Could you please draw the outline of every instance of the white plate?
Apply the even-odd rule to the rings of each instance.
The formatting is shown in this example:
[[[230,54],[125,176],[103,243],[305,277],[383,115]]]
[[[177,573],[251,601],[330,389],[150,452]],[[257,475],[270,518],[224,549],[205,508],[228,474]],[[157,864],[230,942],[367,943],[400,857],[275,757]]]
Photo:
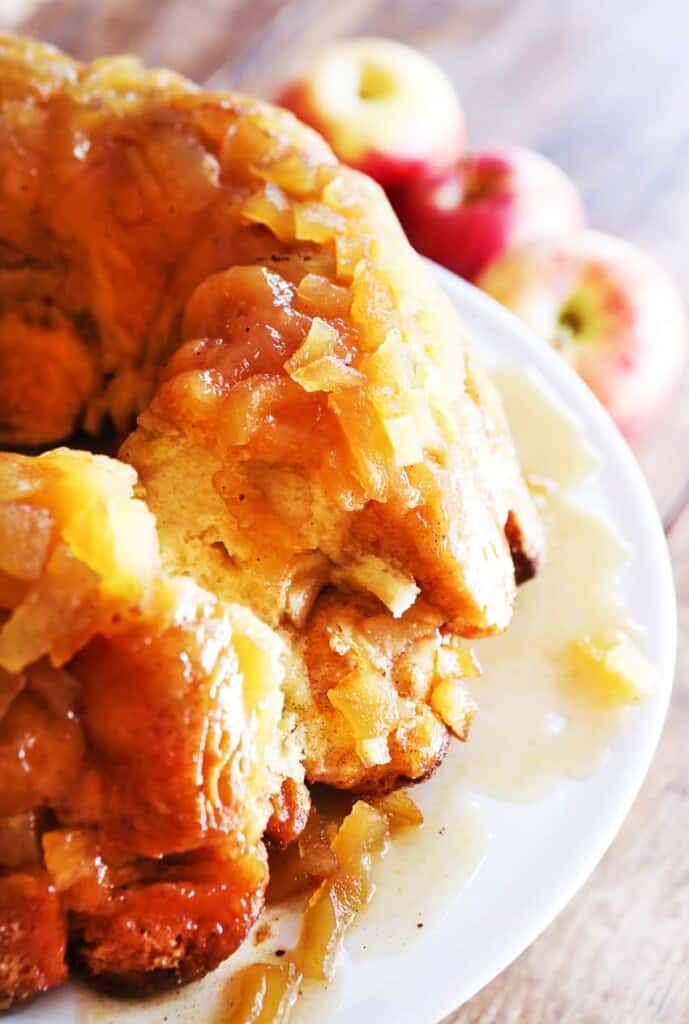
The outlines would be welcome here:
[[[654,504],[632,454],[597,401],[556,355],[485,295],[435,265],[433,271],[458,309],[486,364],[527,368],[542,376],[550,393],[578,424],[582,438],[600,455],[601,473],[585,488],[584,503],[613,520],[632,555],[623,575],[621,601],[646,634],[646,651],[662,682],[656,695],[641,707],[596,774],[582,781],[558,783],[547,797],[531,803],[507,803],[479,797],[475,801],[487,833],[484,855],[460,847],[448,852],[447,863],[423,866],[420,891],[437,892],[434,911],[417,930],[413,892],[405,888],[399,895],[401,913],[385,923],[372,908],[348,938],[348,953],[331,990],[314,1009],[296,1015],[295,1024],[304,1021],[333,1024],[432,1024],[467,1000],[509,964],[540,934],[587,878],[617,832],[640,787],[657,743],[670,697],[676,652],[676,605],[668,553]],[[222,967],[211,979],[161,1003],[116,1008],[95,1017],[98,1021],[205,1022],[225,983]],[[39,999],[20,1016],[23,1024],[70,1024],[83,1018],[74,988]],[[441,772],[417,791],[424,806],[447,793],[447,775]],[[247,943],[244,959],[256,958],[256,950]]]

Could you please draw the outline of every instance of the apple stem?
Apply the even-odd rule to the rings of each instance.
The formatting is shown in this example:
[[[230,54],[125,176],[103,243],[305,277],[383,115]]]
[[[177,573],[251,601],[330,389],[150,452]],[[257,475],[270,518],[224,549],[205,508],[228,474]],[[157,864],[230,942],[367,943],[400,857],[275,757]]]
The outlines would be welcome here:
[[[555,332],[550,340],[551,345],[565,358],[570,358],[574,355],[575,342],[582,329],[582,321],[580,315],[568,305],[562,309],[557,319]]]

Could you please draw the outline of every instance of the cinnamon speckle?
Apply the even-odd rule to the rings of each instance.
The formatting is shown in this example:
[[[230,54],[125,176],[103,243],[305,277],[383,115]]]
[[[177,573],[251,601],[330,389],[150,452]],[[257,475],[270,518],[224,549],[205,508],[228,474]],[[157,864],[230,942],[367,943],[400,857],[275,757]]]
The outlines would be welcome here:
[[[255,945],[258,945],[269,939],[272,933],[272,928],[270,922],[263,922],[256,928],[253,934],[253,940]]]

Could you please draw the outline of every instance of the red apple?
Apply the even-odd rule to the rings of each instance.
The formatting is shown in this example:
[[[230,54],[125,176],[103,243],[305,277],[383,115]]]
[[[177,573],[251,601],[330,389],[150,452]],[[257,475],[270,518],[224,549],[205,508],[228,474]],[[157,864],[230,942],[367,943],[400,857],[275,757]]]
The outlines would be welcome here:
[[[461,158],[452,168],[439,173],[423,174],[411,180],[394,198],[398,214],[411,242],[419,251],[469,280],[473,280],[493,260],[512,247],[535,238],[556,235],[581,228],[586,223],[582,205],[574,184],[558,167],[542,156],[526,149],[512,146],[501,146]]]
[[[387,187],[395,186],[418,171],[450,165],[461,154],[464,138],[464,119],[459,101],[451,83],[434,63],[418,52],[397,42],[372,37],[338,41],[326,46],[295,81],[286,86],[276,100],[321,133],[342,161],[363,171]]]
[[[511,310],[562,354],[592,389],[627,436],[638,434],[657,416],[677,380],[687,352],[688,336],[686,315],[680,295],[666,274],[650,258],[628,243],[594,231],[581,231],[570,236],[529,242],[503,255],[478,278],[478,285]]]

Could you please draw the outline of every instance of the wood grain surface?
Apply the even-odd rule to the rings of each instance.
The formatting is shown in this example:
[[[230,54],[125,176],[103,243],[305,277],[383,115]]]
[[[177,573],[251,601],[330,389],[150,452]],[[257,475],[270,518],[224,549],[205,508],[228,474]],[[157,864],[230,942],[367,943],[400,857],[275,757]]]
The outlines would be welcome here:
[[[131,50],[149,62],[168,65],[215,87],[234,87],[267,96],[315,48],[328,39],[347,34],[380,34],[403,40],[427,52],[443,66],[458,87],[465,106],[471,144],[502,139],[532,146],[556,160],[579,184],[593,225],[636,241],[669,270],[689,296],[689,5],[686,0],[351,0],[9,0],[0,0],[0,29],[19,29],[54,42],[80,57]],[[689,1021],[689,769],[689,369],[660,423],[634,446],[668,530],[680,603],[680,658],[671,714],[649,777],[626,825],[589,883],[539,940],[495,981],[447,1020],[445,1024],[679,1024]]]

